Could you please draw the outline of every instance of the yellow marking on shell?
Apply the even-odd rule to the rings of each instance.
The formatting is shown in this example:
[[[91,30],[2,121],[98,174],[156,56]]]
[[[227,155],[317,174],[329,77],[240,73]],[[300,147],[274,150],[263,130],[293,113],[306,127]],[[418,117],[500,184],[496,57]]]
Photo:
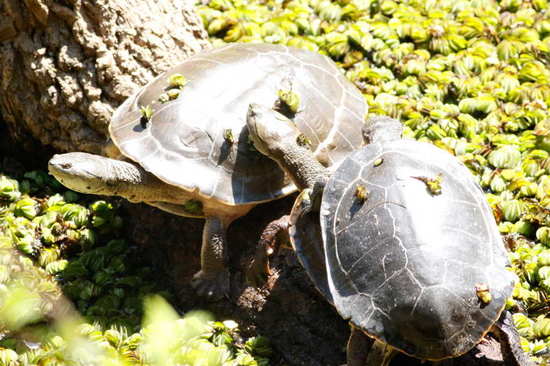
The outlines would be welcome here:
[[[140,114],[141,112],[140,124],[143,129],[145,129],[154,112],[151,106],[149,105],[145,105],[147,106],[140,106]]]
[[[180,90],[178,89],[171,89],[166,92],[166,93],[170,101],[171,100],[177,99],[180,93]]]
[[[487,284],[481,283],[480,284],[476,284],[475,287],[476,295],[480,301],[484,304],[489,304],[492,300],[492,296],[490,292],[490,290]]]
[[[311,145],[311,141],[303,134],[299,134],[296,139],[297,144],[300,146],[309,148]]]
[[[225,129],[223,133],[223,134],[225,141],[229,143],[229,144],[233,144],[235,141],[235,139],[233,133],[231,129]]]
[[[424,182],[429,192],[433,195],[437,195],[441,194],[442,190],[442,175],[440,172],[435,178],[423,177],[412,177],[414,178],[423,182]]]
[[[310,200],[311,202],[311,190],[309,189],[302,191],[302,194],[298,197],[301,198],[301,202],[307,201],[309,203]]]
[[[291,90],[278,90],[278,92],[277,93],[280,101],[285,104],[292,113],[297,113],[300,105],[300,96],[296,93]]]
[[[355,192],[355,197],[362,203],[366,201],[368,197],[369,193],[369,192],[364,185],[359,185],[361,184],[357,185]]]
[[[167,80],[169,84],[171,87],[176,88],[182,89],[187,83],[187,79],[182,74],[176,73],[171,75],[170,75]]]
[[[373,164],[376,167],[380,166],[383,162],[383,159],[381,158],[379,158],[375,160]]]
[[[140,112],[143,118],[144,118],[147,120],[148,120],[152,117],[153,111],[152,107],[149,105],[145,105],[147,106],[141,106],[140,108]]]
[[[169,101],[170,99],[168,95],[166,94],[168,93],[163,93],[159,96],[158,101],[161,103],[165,103]]]

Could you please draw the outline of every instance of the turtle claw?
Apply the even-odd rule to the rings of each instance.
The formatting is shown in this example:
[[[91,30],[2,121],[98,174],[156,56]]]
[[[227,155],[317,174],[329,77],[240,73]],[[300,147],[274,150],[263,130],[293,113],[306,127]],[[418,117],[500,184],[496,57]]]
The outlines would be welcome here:
[[[228,297],[229,291],[229,280],[230,276],[228,270],[224,270],[212,273],[201,270],[194,275],[191,284],[196,291],[198,295],[214,301],[219,300],[224,297]]]

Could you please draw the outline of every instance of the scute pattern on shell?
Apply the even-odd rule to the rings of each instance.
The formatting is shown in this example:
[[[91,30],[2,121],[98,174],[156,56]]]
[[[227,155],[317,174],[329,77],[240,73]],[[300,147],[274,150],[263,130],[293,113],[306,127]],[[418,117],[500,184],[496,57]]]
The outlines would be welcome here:
[[[279,45],[257,44],[233,44],[195,55],[161,75],[131,97],[117,110],[110,126],[111,137],[121,152],[167,183],[196,193],[203,198],[213,198],[230,205],[266,201],[293,192],[295,188],[276,163],[251,149],[245,124],[246,113],[250,102],[273,106],[276,100],[278,90],[291,90],[301,96],[300,108],[294,119],[298,127],[311,142],[316,155],[325,165],[332,166],[361,145],[361,128],[367,108],[362,96],[330,59],[319,54]],[[177,99],[164,103],[159,103],[158,98],[169,85],[166,78],[175,72],[183,75],[187,81]],[[139,106],[152,105],[153,114],[144,129],[140,124]],[[227,142],[223,135],[229,129],[234,137],[234,143]]]
[[[450,154],[431,145],[410,140],[398,140],[370,145],[346,158],[329,181],[324,191],[321,212],[321,223],[327,261],[329,286],[336,307],[340,314],[372,336],[418,358],[435,360],[459,355],[474,347],[498,317],[512,291],[515,276],[504,268],[508,265],[506,253],[490,209],[481,190],[467,169]],[[436,177],[440,173],[442,177],[441,194],[431,195],[425,183],[415,177]],[[488,285],[493,300],[484,307],[477,296],[475,286],[480,283]],[[365,186],[370,194],[364,203],[354,196],[357,184]],[[378,166],[373,163],[381,157],[384,161]]]

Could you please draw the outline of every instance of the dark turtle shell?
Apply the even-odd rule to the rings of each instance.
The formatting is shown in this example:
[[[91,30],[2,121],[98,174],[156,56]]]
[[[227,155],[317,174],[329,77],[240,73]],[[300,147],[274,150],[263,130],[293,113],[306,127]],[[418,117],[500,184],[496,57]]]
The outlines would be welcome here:
[[[311,281],[324,298],[329,302],[334,305],[334,303],[327,279],[327,270],[322,235],[319,223],[319,211],[315,210],[306,210],[305,207],[311,204],[310,190],[303,190],[297,197],[292,208],[290,216],[289,235],[291,244],[300,262],[305,269]]]
[[[352,154],[342,162],[325,187],[320,211],[321,225],[328,271],[327,280],[334,304],[340,314],[369,335],[417,358],[434,360],[458,356],[476,345],[497,319],[512,291],[515,277],[507,268],[508,259],[491,210],[480,188],[466,167],[450,154],[429,144],[408,140],[395,140],[370,145]]]
[[[287,194],[296,189],[274,161],[257,152],[249,141],[245,125],[248,106],[254,102],[272,107],[278,99],[278,91],[290,91],[299,97],[298,111],[293,119],[306,137],[319,160],[327,166],[333,165],[362,144],[361,129],[367,107],[360,92],[345,77],[332,61],[325,56],[307,51],[278,45],[260,44],[234,44],[195,55],[165,72],[129,98],[116,112],[110,125],[110,133],[113,141],[123,154],[136,162],[165,182],[197,194],[203,199],[214,199],[230,205],[267,201]],[[169,76],[182,74],[188,82],[180,89],[172,87],[168,81]],[[152,111],[150,118],[142,118],[140,108],[149,106]],[[168,91],[179,94],[175,99],[166,101]]]

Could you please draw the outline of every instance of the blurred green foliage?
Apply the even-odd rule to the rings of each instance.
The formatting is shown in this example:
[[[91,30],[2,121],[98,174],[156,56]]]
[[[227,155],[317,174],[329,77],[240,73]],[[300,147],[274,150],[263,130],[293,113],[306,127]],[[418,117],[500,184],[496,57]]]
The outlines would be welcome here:
[[[94,200],[71,191],[66,191],[49,176],[40,172],[29,172],[16,180],[0,174],[0,365],[125,365],[189,365],[206,366],[267,365],[271,348],[262,336],[245,340],[240,337],[237,324],[231,321],[215,322],[208,313],[192,311],[181,318],[163,298],[170,298],[169,292],[159,287],[151,268],[136,255],[137,250],[121,237],[119,231],[123,223],[114,204],[103,200]]]

